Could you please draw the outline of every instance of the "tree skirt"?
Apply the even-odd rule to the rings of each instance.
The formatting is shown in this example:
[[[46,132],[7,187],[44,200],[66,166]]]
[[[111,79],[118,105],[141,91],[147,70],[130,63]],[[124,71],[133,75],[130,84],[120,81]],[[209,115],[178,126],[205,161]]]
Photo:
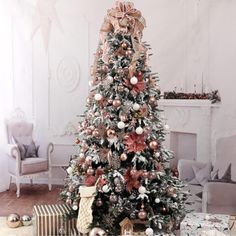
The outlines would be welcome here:
[[[3,236],[33,236],[33,226],[23,226],[16,228],[9,228],[6,223],[6,217],[0,217],[0,235]]]

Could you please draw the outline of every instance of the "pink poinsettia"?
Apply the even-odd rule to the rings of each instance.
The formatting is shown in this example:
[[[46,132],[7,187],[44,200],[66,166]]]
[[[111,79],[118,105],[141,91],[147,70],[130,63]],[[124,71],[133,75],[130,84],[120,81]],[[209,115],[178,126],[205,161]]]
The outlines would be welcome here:
[[[126,146],[126,149],[128,153],[133,152],[143,151],[144,150],[146,146],[145,141],[145,135],[143,134],[139,135],[133,132],[134,133],[131,133],[125,137],[125,141],[124,142]]]

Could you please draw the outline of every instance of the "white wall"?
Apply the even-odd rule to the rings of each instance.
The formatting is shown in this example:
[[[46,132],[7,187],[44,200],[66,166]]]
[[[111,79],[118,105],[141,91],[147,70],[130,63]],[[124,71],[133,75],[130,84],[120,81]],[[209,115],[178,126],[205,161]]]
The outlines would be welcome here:
[[[18,1],[11,0],[13,4],[20,3],[13,11],[8,9],[8,14],[1,15],[5,22],[0,21],[2,25],[1,30],[1,46],[5,51],[1,56],[3,61],[1,65],[5,64],[1,77],[7,87],[1,106],[4,112],[1,112],[1,120],[12,109],[19,106],[25,111],[27,116],[36,120],[37,139],[45,142],[49,140],[53,141],[58,149],[65,147],[73,143],[74,137],[69,133],[76,127],[77,115],[83,113],[86,94],[88,90],[87,82],[89,78],[89,67],[93,60],[93,54],[97,46],[99,29],[108,8],[112,7],[116,1],[106,0],[58,0],[55,6],[62,30],[53,22],[51,26],[51,35],[48,53],[45,52],[40,29],[35,35],[32,41],[30,37],[32,18],[34,14],[35,1],[24,0]],[[222,99],[221,107],[218,111],[213,122],[213,143],[219,137],[235,133],[236,108],[234,104],[236,100],[236,95],[234,86],[235,82],[236,45],[235,43],[236,1],[230,0],[134,0],[135,7],[140,9],[147,22],[147,27],[144,32],[144,39],[151,44],[154,55],[150,61],[153,71],[159,72],[161,89],[165,91],[174,89],[192,92],[195,84],[197,91],[206,90],[219,89]],[[61,150],[56,156],[61,161],[67,157]],[[57,175],[60,180],[61,173],[57,169]],[[5,0],[0,0],[0,2],[10,2]],[[0,4],[0,10],[4,11]],[[7,107],[5,101],[9,101]]]

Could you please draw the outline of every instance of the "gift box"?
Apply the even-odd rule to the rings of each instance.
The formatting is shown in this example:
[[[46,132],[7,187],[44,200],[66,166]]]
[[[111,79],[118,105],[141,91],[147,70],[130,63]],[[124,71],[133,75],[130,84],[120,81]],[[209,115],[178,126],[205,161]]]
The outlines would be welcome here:
[[[64,235],[77,235],[76,224],[77,219],[75,218],[69,220],[65,220],[64,217],[65,213],[69,213],[71,209],[68,205],[61,204],[63,205],[35,205],[33,208],[34,224],[33,222],[34,230],[34,235],[37,236],[56,236],[61,234]]]
[[[180,226],[180,236],[197,236],[208,235],[208,232],[214,231],[215,232],[223,233],[225,235],[230,235],[229,223],[230,217],[229,215],[217,214],[196,213],[190,213],[185,216],[185,217]]]

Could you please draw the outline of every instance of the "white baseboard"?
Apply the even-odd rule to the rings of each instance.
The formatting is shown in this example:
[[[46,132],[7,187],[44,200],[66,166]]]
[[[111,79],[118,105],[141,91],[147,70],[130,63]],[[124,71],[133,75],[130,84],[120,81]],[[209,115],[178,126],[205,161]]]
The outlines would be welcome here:
[[[64,180],[60,178],[53,178],[52,180],[52,184],[55,185],[64,185]],[[34,178],[33,183],[38,184],[48,184],[48,179],[44,178],[40,179],[35,179]],[[30,180],[28,179],[21,179],[21,183],[26,183],[24,184],[30,183]],[[16,182],[14,180],[14,178],[12,182]]]

